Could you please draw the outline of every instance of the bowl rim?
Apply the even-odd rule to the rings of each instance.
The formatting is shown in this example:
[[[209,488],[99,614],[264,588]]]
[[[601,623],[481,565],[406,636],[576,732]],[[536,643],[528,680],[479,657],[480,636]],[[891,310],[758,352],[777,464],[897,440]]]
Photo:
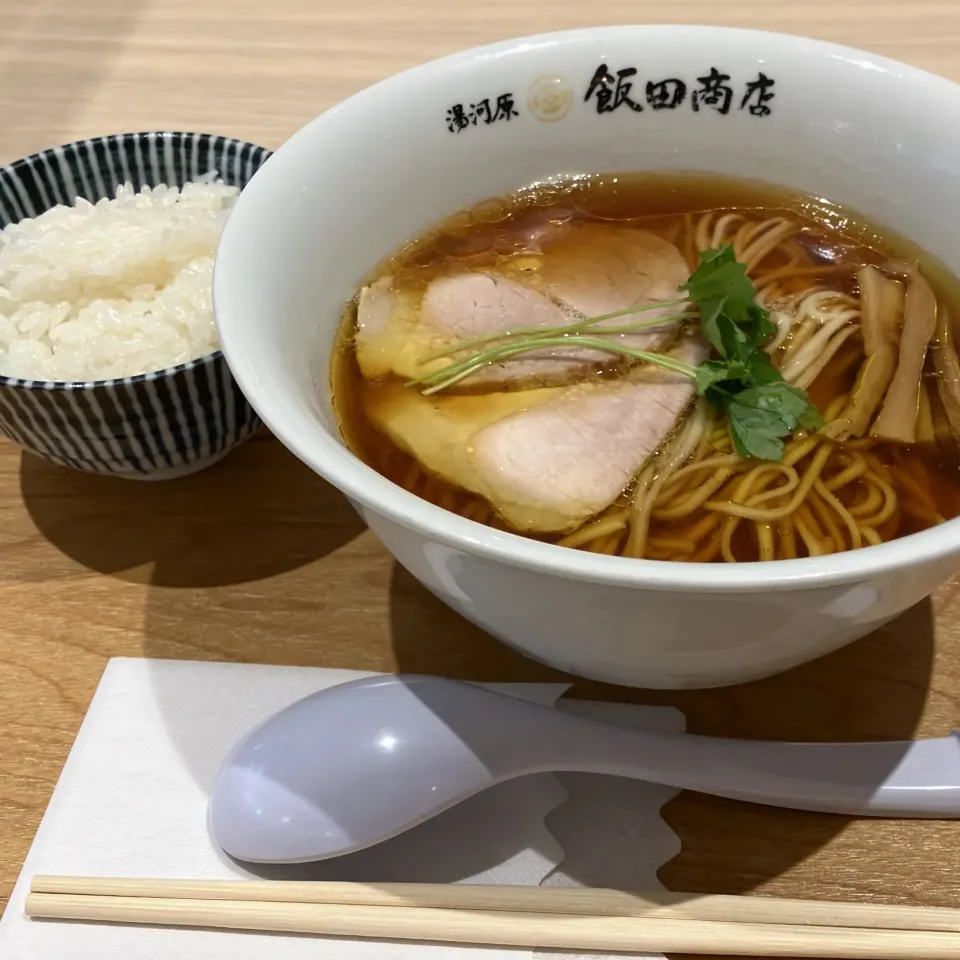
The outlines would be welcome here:
[[[676,24],[625,24],[559,31],[518,37],[466,49],[422,63],[375,83],[326,110],[295,132],[274,154],[273,164],[261,170],[241,196],[221,237],[214,268],[214,309],[224,355],[238,384],[263,422],[298,458],[353,500],[388,520],[439,545],[496,562],[552,576],[607,585],[672,592],[742,594],[767,589],[789,591],[858,584],[921,564],[934,563],[960,553],[960,518],[892,541],[822,557],[736,563],[693,563],[605,556],[557,546],[482,525],[417,497],[376,472],[325,429],[305,434],[286,415],[274,416],[270,393],[247,358],[238,355],[232,336],[224,334],[221,316],[227,301],[240,301],[229,294],[226,274],[236,235],[252,230],[255,218],[247,222],[250,198],[283,179],[285,159],[304,151],[314,153],[311,143],[329,120],[345,110],[361,109],[391,85],[412,77],[443,73],[446,68],[559,45],[595,41],[613,34],[651,37],[709,32],[726,41],[770,42],[819,59],[836,58],[895,75],[900,82],[926,86],[960,103],[960,84],[907,64],[865,50],[800,35],[727,26]]]
[[[177,137],[201,140],[222,140],[265,152],[264,164],[275,152],[262,145],[235,137],[201,131],[177,130],[136,130],[85,138],[41,149],[0,166],[0,179],[6,174],[18,176],[23,168],[32,169],[33,164],[54,151],[79,150],[92,151],[93,144],[107,144],[129,138],[139,139],[152,137],[166,140]],[[223,359],[223,350],[219,349],[171,366],[122,377],[85,380],[56,380],[21,378],[0,374],[0,388],[15,388],[56,392],[66,390],[107,389],[151,381],[180,374]],[[24,217],[7,225],[33,218]]]

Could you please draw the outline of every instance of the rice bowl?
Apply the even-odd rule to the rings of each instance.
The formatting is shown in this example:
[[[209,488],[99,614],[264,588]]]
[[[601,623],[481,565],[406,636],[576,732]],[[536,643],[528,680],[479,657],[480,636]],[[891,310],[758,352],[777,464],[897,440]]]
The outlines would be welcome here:
[[[271,154],[265,147],[202,133],[149,132],[108,136],[52,148],[0,168],[0,224],[4,239],[0,255],[0,433],[46,460],[83,471],[134,479],[170,479],[199,471],[220,459],[254,433],[260,422],[235,382],[218,347],[211,316],[210,274],[216,242],[233,199]],[[105,244],[100,227],[108,220],[113,241]],[[45,220],[44,214],[56,205],[66,206]]]

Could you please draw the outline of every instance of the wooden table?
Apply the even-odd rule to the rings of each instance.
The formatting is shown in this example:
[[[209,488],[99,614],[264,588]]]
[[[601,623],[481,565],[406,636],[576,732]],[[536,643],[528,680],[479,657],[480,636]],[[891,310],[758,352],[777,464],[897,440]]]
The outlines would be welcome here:
[[[0,897],[5,902],[107,658],[118,654],[444,673],[457,678],[526,680],[550,678],[551,672],[513,654],[452,614],[395,565],[338,494],[266,436],[260,436],[207,474],[159,486],[91,478],[48,465],[0,443],[0,588],[4,625],[0,648]],[[734,24],[802,32],[875,50],[960,80],[960,6],[953,0],[896,3],[891,0],[729,0],[725,6],[691,0],[668,5],[640,0],[487,0],[471,5],[438,0],[5,0],[0,59],[0,162],[79,137],[136,129],[198,129],[234,135],[274,147],[317,112],[375,80],[437,55],[512,35],[591,24],[664,20]],[[672,889],[957,904],[960,827],[947,823],[855,822],[683,795],[664,813],[683,841],[683,852],[661,872]],[[862,739],[944,734],[960,721],[960,586],[959,579],[879,633],[829,658],[768,681],[721,691],[672,695],[633,693],[638,700],[679,705],[694,732],[771,738]],[[623,691],[582,686],[583,694],[623,697]]]

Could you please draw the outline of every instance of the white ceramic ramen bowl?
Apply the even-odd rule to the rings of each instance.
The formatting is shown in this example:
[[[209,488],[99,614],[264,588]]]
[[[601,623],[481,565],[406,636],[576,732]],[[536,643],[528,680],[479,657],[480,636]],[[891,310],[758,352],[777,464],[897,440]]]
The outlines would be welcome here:
[[[475,202],[554,175],[633,170],[703,171],[774,181],[846,204],[918,242],[956,272],[960,266],[960,86],[865,52],[789,36],[714,27],[633,26],[584,30],[513,40],[434,61],[369,88],[319,117],[288,140],[241,195],[222,238],[215,269],[215,308],[225,356],[242,389],[264,421],[295,454],[346,494],[400,563],[460,614],[524,653],[575,674],[625,685],[672,688],[724,685],[769,675],[826,653],[872,630],[924,597],[960,566],[960,520],[883,545],[823,558],[735,565],[674,563],[606,557],[548,545],[480,526],[408,494],[360,462],[341,442],[328,391],[328,359],[343,305],[377,262],[439,219]],[[678,79],[687,89],[679,106],[653,109],[646,85]],[[605,104],[587,93],[599,68],[614,78]],[[651,99],[669,88],[652,86]]]

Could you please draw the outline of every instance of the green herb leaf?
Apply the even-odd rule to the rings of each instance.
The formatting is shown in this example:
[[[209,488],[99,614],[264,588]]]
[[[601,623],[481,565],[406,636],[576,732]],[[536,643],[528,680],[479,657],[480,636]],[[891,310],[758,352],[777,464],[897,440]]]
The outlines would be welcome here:
[[[790,436],[800,426],[812,428],[815,423],[822,425],[822,418],[812,406],[805,391],[781,380],[747,388],[736,394],[726,407],[729,425],[738,451],[742,448],[751,456],[759,459],[778,460],[782,458],[783,447],[782,438]]]
[[[750,387],[737,395],[737,401],[755,408],[777,414],[790,427],[794,426],[807,407],[808,402],[805,392],[781,380],[776,382]]]
[[[823,417],[814,405],[808,401],[807,407],[798,419],[798,426],[806,430],[815,431],[820,429],[824,426],[826,422]]]
[[[762,350],[754,349],[749,356],[745,364],[745,372],[743,379],[750,384],[761,385],[770,383],[783,382],[782,374],[774,367],[769,354]]]
[[[687,292],[691,300],[699,306],[704,301],[724,300],[723,310],[736,324],[747,321],[749,308],[753,303],[756,291],[746,272],[746,265],[736,261],[732,245],[728,244],[716,249],[704,251],[700,255],[701,262],[688,281],[678,289]]]
[[[705,338],[721,356],[727,357],[727,350],[723,337],[723,332],[719,326],[726,300],[725,296],[710,300],[703,300],[698,303],[701,321],[701,329]]]
[[[777,327],[771,320],[768,311],[754,301],[747,308],[747,319],[743,325],[751,342],[760,345],[764,345],[777,333]]]
[[[735,322],[725,311],[717,319],[716,325],[722,346],[721,355],[730,360],[736,360],[742,363],[746,361],[753,349],[746,332],[740,327]]]
[[[782,383],[782,376],[774,366],[768,354],[746,343],[738,345],[742,359],[708,360],[698,366],[697,371],[698,395],[705,395],[709,389],[715,385],[727,384],[724,393],[735,394],[751,386],[773,383]]]
[[[781,436],[789,435],[779,418],[743,405],[733,401],[727,408],[728,423],[737,453],[742,458],[752,457],[759,460],[782,461],[784,446]]]
[[[700,264],[682,288],[699,309],[703,334],[722,359],[705,361],[696,371],[697,392],[726,413],[734,443],[739,455],[779,461],[783,454],[783,438],[790,436],[798,426],[815,430],[823,421],[810,403],[805,391],[787,384],[763,348],[777,332],[767,310],[755,301],[756,291],[744,264],[737,262],[732,245],[701,252]]]
[[[711,388],[715,386],[736,378],[736,373],[733,369],[734,364],[721,360],[706,360],[696,368],[697,395],[702,396],[706,395]]]

